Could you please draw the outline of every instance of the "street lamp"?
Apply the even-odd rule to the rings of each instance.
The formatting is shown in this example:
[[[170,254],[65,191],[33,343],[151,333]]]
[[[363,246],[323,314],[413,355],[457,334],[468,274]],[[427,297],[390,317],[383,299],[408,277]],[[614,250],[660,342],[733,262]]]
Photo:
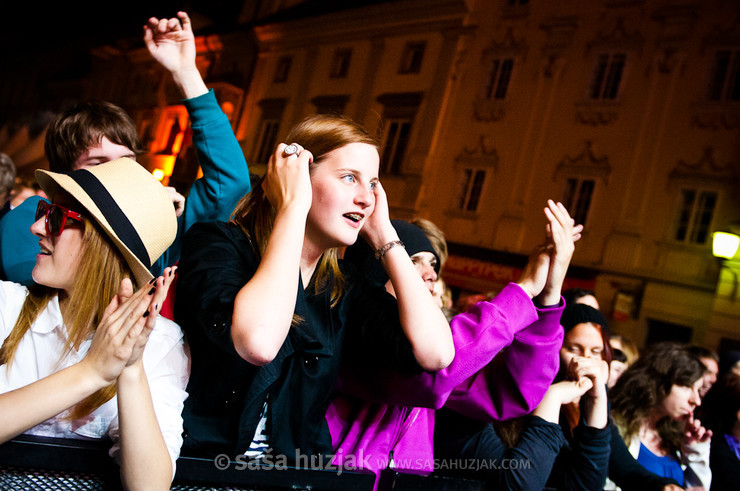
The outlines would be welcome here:
[[[713,255],[716,257],[726,259],[732,259],[735,255],[740,245],[740,236],[732,233],[718,231],[713,233]]]
[[[722,271],[726,271],[731,275],[732,283],[731,291],[729,298],[734,302],[738,287],[738,276],[732,265],[726,263],[734,258],[740,245],[740,238],[737,234],[719,231],[713,233],[713,255],[719,259],[722,265]]]

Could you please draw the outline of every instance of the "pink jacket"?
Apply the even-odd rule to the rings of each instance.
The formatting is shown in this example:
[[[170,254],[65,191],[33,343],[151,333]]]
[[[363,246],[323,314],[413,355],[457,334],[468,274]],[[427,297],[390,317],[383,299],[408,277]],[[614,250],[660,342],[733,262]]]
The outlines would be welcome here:
[[[529,413],[537,406],[559,369],[559,352],[563,339],[560,317],[565,303],[553,308],[537,309],[526,293],[516,284],[510,283],[492,300],[477,303],[467,311],[454,317],[450,323],[456,352],[453,362],[446,368],[437,372],[412,375],[385,373],[343,374],[339,384],[339,392],[330,405],[326,417],[336,452],[334,463],[350,469],[369,469],[377,474],[389,465],[389,458],[392,451],[394,468],[432,472],[435,466],[433,452],[434,410],[445,406],[470,417],[484,421],[509,419]]]

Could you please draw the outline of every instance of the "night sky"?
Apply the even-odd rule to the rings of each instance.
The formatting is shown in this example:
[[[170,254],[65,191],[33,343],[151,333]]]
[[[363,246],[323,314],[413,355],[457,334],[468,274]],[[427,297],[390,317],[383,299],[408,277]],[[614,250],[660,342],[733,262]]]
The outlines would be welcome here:
[[[221,24],[235,23],[242,2],[226,0],[193,0],[189,1],[159,0],[152,1],[132,0],[121,2],[104,1],[90,4],[86,2],[38,2],[31,0],[21,0],[16,5],[3,6],[0,12],[0,54],[5,55],[0,62],[12,58],[12,54],[31,54],[43,50],[90,45],[98,45],[129,37],[139,37],[143,25],[150,16],[174,17],[179,9],[190,12],[197,11]]]

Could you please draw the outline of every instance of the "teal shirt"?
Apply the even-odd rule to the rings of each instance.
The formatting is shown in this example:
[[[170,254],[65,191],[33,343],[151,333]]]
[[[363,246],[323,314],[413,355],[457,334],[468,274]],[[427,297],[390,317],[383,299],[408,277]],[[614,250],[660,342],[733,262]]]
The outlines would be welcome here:
[[[178,219],[178,231],[174,242],[154,264],[149,270],[157,277],[168,266],[176,264],[180,257],[181,243],[184,234],[195,222],[227,221],[236,204],[251,189],[248,166],[227,117],[220,108],[212,89],[206,94],[183,101],[190,115],[193,143],[204,176],[194,182],[187,197],[184,211]],[[30,286],[33,282],[31,275],[39,248],[39,238],[30,233],[39,197],[31,197],[6,214],[0,221],[0,278]]]

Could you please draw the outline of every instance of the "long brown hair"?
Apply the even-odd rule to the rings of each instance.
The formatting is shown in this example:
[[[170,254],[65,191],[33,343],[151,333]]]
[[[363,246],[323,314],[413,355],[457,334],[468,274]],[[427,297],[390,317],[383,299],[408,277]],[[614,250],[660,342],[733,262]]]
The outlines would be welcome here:
[[[672,342],[662,342],[652,346],[632,365],[622,374],[610,392],[609,397],[612,413],[627,443],[638,434],[643,423],[670,393],[673,385],[690,387],[704,375],[705,368],[700,359],[690,352],[686,344]],[[656,427],[664,445],[669,452],[676,452],[680,449],[683,436],[683,424],[666,416],[657,423]]]
[[[313,171],[331,151],[352,143],[365,143],[378,148],[378,141],[359,124],[343,116],[331,115],[315,115],[305,119],[291,129],[284,141],[291,143],[297,143],[311,152],[314,158],[308,170]],[[264,253],[274,222],[276,211],[265,195],[260,180],[253,188],[250,193],[244,196],[236,206],[231,218],[230,222],[239,226],[248,238],[255,252],[260,255]],[[336,247],[324,252],[314,276],[316,292],[327,288],[333,276],[331,296],[332,306],[336,305],[344,290],[344,279],[338,265],[339,252]]]
[[[71,308],[66,309],[64,322],[67,334],[67,345],[58,360],[64,359],[74,349],[78,349],[82,342],[92,334],[102,319],[105,309],[119,289],[121,280],[127,277],[131,279],[137,289],[135,278],[120,252],[94,222],[86,219],[84,223],[83,241],[84,253],[81,257],[75,277],[75,286],[66,302]],[[0,348],[0,364],[4,364],[7,371],[11,367],[16,350],[20,342],[38,316],[55,296],[61,294],[59,290],[42,285],[34,284],[25,300],[15,326]],[[112,398],[116,393],[116,384],[112,384],[89,396],[74,406],[68,418],[74,420],[87,415]]]

